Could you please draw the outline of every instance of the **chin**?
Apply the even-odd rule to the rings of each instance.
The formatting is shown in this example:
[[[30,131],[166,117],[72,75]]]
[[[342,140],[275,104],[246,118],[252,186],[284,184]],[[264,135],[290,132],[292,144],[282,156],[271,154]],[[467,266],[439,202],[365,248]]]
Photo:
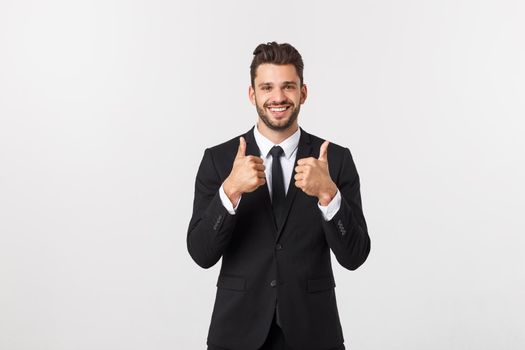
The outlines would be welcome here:
[[[290,120],[290,118],[281,118],[277,119],[270,119],[271,124],[277,127],[282,127],[289,124]]]
[[[294,125],[293,124],[293,123],[290,124],[288,120],[279,120],[281,121],[277,123],[273,122],[272,121],[271,126],[268,127],[271,129],[277,131],[282,131],[287,130]]]

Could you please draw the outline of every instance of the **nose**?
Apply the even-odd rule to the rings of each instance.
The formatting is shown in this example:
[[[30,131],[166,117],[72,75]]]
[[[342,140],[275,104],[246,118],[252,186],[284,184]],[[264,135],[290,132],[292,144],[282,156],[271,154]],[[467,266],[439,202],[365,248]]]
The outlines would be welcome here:
[[[280,104],[285,103],[287,99],[285,93],[284,95],[284,90],[280,88],[277,88],[273,90],[274,94],[272,96],[272,103],[276,104]]]

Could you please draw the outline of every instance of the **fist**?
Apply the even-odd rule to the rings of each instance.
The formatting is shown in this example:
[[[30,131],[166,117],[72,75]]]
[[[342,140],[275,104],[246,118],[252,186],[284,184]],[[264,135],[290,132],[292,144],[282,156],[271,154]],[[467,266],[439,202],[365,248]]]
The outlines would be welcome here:
[[[242,194],[251,192],[255,190],[260,186],[266,183],[263,160],[262,158],[250,155],[246,157],[246,143],[244,138],[240,136],[238,150],[232,166],[232,171],[223,184],[224,191],[234,206],[237,204]]]
[[[320,204],[324,206],[328,205],[337,192],[337,187],[330,177],[327,156],[327,150],[329,142],[325,141],[320,148],[319,158],[310,157],[308,158],[299,159],[295,168],[296,173],[294,178],[296,187],[297,187],[307,194],[318,198]]]

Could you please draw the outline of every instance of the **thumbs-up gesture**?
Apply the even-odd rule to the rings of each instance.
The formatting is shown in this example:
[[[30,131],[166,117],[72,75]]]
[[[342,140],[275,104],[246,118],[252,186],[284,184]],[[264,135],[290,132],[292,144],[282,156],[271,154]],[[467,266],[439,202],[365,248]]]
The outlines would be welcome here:
[[[325,141],[320,147],[319,158],[310,157],[308,158],[299,159],[295,168],[296,175],[294,176],[295,185],[307,194],[318,198],[319,202],[322,206],[328,205],[337,192],[337,185],[332,181],[329,172],[327,152],[329,141]]]
[[[226,194],[234,206],[236,206],[242,194],[251,192],[255,190],[266,182],[264,168],[263,159],[259,157],[250,155],[246,156],[246,143],[244,138],[240,136],[238,150],[234,160],[231,172],[224,182],[223,187]]]

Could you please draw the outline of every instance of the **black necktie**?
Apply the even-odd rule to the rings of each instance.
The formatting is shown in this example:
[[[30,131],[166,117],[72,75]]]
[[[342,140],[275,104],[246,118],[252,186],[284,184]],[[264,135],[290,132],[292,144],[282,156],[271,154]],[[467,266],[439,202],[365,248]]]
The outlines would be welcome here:
[[[284,151],[280,146],[275,146],[269,151],[273,158],[272,165],[272,205],[276,222],[279,227],[285,197],[283,173],[280,158]],[[276,303],[276,316],[276,323],[280,328],[281,326],[279,311],[278,305]]]
[[[281,155],[284,153],[283,149],[279,146],[275,146],[269,151],[273,158],[272,165],[272,204],[275,218],[278,225],[279,223],[283,205],[285,197],[283,173],[280,160]]]

